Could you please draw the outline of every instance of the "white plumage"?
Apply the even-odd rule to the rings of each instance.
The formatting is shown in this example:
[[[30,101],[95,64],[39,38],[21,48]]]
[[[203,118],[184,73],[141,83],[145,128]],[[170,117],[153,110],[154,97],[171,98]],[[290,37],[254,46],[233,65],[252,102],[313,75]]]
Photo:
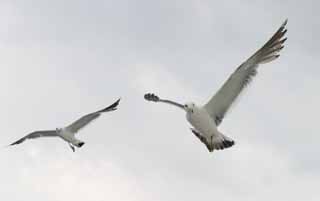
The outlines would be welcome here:
[[[168,100],[161,99],[157,96],[149,93],[144,96],[146,100],[157,102],[164,102],[178,107],[186,111],[186,118],[193,127],[191,130],[207,147],[210,152],[230,147],[235,144],[233,140],[219,132],[217,128],[220,125],[228,110],[232,104],[242,91],[250,82],[257,73],[257,70],[260,64],[268,63],[278,58],[280,50],[284,47],[283,45],[286,40],[284,36],[287,30],[286,29],[287,20],[286,20],[266,44],[255,53],[247,60],[241,64],[211,99],[203,106],[198,106],[193,103],[189,103],[184,105]]]
[[[108,112],[116,110],[118,105],[120,101],[120,99],[119,98],[116,102],[109,106],[103,109],[86,115],[77,120],[68,126],[63,128],[58,128],[55,130],[45,130],[37,131],[33,132],[18,140],[11,144],[9,145],[16,145],[21,143],[28,139],[31,139],[43,137],[59,137],[69,143],[69,145],[74,152],[75,150],[74,146],[81,148],[84,144],[85,143],[81,141],[76,138],[75,135],[78,131],[84,127],[97,118],[102,114],[100,113]]]

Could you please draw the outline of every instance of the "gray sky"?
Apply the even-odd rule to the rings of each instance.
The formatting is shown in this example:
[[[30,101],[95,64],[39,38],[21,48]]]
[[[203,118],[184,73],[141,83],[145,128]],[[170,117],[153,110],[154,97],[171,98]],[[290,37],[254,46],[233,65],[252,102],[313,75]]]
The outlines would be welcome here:
[[[86,142],[85,146],[73,153],[65,142],[58,139],[45,139],[29,141],[18,146],[0,149],[1,165],[0,172],[1,184],[0,193],[2,199],[13,201],[29,200],[38,201],[59,201],[70,200],[85,201],[126,200],[131,201],[218,200],[222,201],[319,200],[320,173],[318,116],[319,112],[320,39],[319,1],[256,1],[164,0],[160,1],[140,0],[132,1],[128,0],[90,1],[79,0],[61,1],[12,1],[1,0],[0,5],[0,77],[2,134],[0,140],[4,146],[36,129],[48,129],[65,126],[84,114],[105,107],[121,96],[122,100],[118,111],[104,115],[86,129],[82,130],[78,137]],[[237,141],[235,147],[211,154],[191,133],[183,112],[165,105],[148,103],[142,99],[145,92],[154,92],[163,97],[183,102],[194,101],[200,105],[205,103],[239,65],[265,43],[287,17],[288,19],[288,40],[279,60],[262,66],[257,77],[221,125],[221,131]]]

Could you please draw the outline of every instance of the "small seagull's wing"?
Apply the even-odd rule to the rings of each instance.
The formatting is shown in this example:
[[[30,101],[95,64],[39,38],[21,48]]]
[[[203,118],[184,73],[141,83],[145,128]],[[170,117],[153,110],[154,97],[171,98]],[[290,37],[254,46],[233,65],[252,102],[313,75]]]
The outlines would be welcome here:
[[[36,131],[29,134],[22,138],[11,144],[9,145],[16,145],[21,143],[28,139],[32,139],[42,137],[56,137],[57,135],[56,131],[54,130],[44,130],[42,131]]]
[[[73,133],[76,133],[81,129],[91,122],[97,118],[102,114],[100,113],[106,112],[113,111],[117,109],[116,107],[117,107],[120,101],[120,99],[119,98],[116,102],[109,106],[103,109],[93,113],[88,114],[82,117],[74,122],[70,125],[66,127],[66,129]]]
[[[278,58],[280,50],[284,47],[283,45],[287,38],[283,38],[287,30],[285,27],[287,23],[287,19],[282,25],[266,44],[261,48],[247,60],[239,66],[219,90],[204,107],[215,121],[216,124],[219,125],[223,119],[226,113],[234,101],[245,87],[246,87],[257,73],[257,69],[259,65],[270,62]]]

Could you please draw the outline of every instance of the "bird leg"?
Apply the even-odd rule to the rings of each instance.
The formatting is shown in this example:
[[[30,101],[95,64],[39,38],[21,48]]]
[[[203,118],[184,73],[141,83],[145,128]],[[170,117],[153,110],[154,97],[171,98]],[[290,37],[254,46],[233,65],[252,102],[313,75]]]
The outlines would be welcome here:
[[[75,152],[75,150],[74,146],[72,146],[69,142],[69,145],[73,152]]]

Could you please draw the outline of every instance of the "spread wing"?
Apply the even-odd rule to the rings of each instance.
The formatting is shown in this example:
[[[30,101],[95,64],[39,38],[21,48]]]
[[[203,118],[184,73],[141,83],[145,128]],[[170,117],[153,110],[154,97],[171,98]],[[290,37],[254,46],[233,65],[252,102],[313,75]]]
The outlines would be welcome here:
[[[94,120],[98,118],[101,114],[102,113],[116,110],[118,105],[120,101],[120,99],[119,98],[116,102],[109,106],[103,109],[96,112],[91,113],[84,116],[74,122],[70,125],[66,127],[66,129],[73,133],[76,133],[81,129],[87,125]]]
[[[284,47],[283,45],[287,38],[283,38],[287,30],[285,27],[287,23],[287,19],[282,25],[266,44],[255,53],[247,60],[239,66],[219,90],[204,107],[215,121],[218,126],[222,121],[226,113],[234,101],[239,95],[243,90],[250,82],[257,73],[257,69],[259,65],[270,62],[278,58],[280,50]]]
[[[42,131],[37,131],[33,132],[18,140],[11,144],[9,145],[16,145],[21,143],[28,139],[32,139],[42,137],[56,137],[57,135],[56,131],[54,130],[44,130]]]

